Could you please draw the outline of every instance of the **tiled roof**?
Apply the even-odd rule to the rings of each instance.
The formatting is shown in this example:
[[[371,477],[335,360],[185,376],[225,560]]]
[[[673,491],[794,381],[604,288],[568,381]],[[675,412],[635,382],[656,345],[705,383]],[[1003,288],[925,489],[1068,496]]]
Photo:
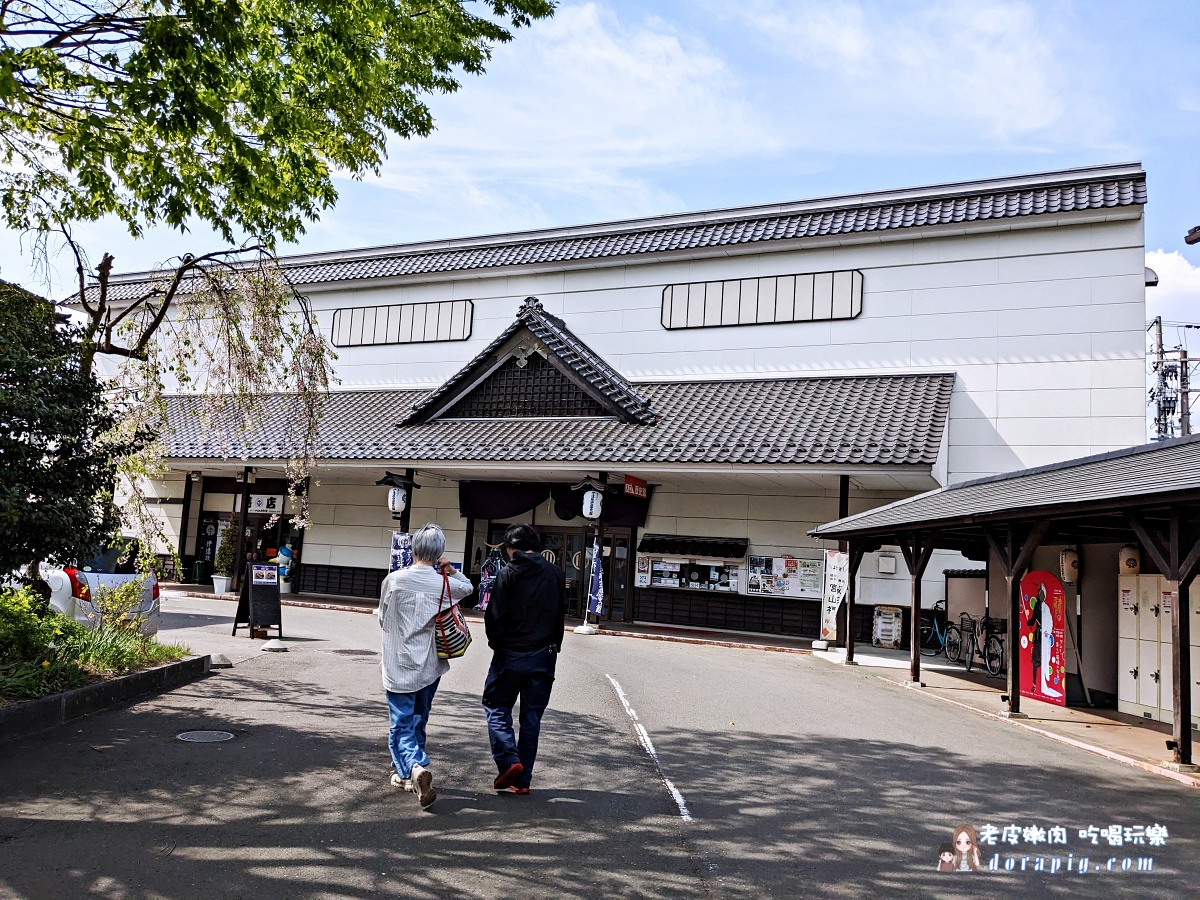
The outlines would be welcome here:
[[[820,526],[809,533],[818,537],[834,539],[940,525],[970,524],[1002,517],[1036,519],[1050,509],[1060,513],[1069,512],[1073,504],[1121,506],[1122,501],[1137,498],[1153,503],[1157,496],[1200,495],[1200,435],[1195,435],[968,481],[920,495]]]
[[[428,420],[432,416],[448,407],[463,394],[465,388],[474,382],[477,371],[487,367],[492,357],[518,330],[525,328],[537,338],[602,399],[603,404],[621,419],[642,424],[653,424],[659,417],[648,401],[637,393],[631,384],[569,330],[562,320],[546,312],[537,298],[527,297],[514,322],[460,371],[416,404],[404,424],[414,424]]]
[[[681,252],[862,233],[889,231],[1144,205],[1146,201],[1145,173],[1138,164],[1125,164],[826,199],[635,220],[607,224],[285,258],[281,260],[291,281],[298,286],[522,266],[577,263],[595,259]],[[130,275],[109,285],[113,300],[133,299],[142,292],[146,276]]]
[[[663,414],[655,426],[604,419],[508,420],[446,420],[406,426],[397,425],[429,394],[423,391],[342,391],[331,393],[322,424],[320,457],[329,460],[374,460],[452,463],[456,462],[679,463],[931,466],[937,460],[955,377],[953,373],[803,378],[715,382],[638,383],[635,389]],[[248,441],[237,437],[238,428],[205,427],[197,414],[199,404],[193,397],[170,398],[166,437],[170,457],[191,459],[233,457],[276,459],[287,456],[295,416],[289,395],[266,397],[266,412]]]

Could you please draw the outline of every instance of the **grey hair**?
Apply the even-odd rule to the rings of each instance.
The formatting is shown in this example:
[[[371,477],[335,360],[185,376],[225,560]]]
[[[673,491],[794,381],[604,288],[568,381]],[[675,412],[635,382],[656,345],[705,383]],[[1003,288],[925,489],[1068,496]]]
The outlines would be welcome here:
[[[414,560],[428,564],[435,564],[445,551],[446,541],[445,536],[441,528],[434,524],[426,524],[413,535],[411,544]]]

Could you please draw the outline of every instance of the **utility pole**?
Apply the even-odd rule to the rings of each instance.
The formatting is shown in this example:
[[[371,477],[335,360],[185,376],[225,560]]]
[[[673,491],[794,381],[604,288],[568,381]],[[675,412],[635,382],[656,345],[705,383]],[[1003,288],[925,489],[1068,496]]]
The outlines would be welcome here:
[[[1165,439],[1169,433],[1169,416],[1166,403],[1166,380],[1161,316],[1156,316],[1153,323],[1155,335],[1155,360],[1153,367],[1155,378],[1154,397],[1156,402],[1155,433],[1156,439]]]
[[[1188,367],[1188,355],[1186,349],[1180,348],[1179,353],[1179,374],[1180,390],[1179,397],[1180,419],[1180,435],[1190,435],[1190,408],[1189,395],[1190,383]]]

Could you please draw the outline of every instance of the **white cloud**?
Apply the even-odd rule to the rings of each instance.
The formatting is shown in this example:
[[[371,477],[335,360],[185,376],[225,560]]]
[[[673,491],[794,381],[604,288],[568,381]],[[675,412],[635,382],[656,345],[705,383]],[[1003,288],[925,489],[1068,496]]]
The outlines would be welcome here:
[[[513,44],[499,48],[486,76],[467,80],[459,93],[434,104],[439,129],[427,140],[394,143],[379,184],[407,195],[404,202],[423,206],[423,215],[444,215],[461,223],[456,232],[541,225],[560,220],[554,210],[577,209],[589,218],[651,214],[682,208],[685,204],[656,181],[675,167],[763,152],[772,148],[772,133],[764,118],[742,99],[735,73],[698,37],[685,37],[657,18],[629,25],[594,3],[560,8],[553,19],[517,36]],[[566,215],[566,222],[583,221],[578,213]],[[436,203],[444,206],[444,214],[429,208]]]
[[[1078,51],[1079,39],[1069,33],[1062,17],[1043,7],[1011,0],[949,0],[918,4],[863,4],[854,0],[800,4],[778,0],[754,0],[738,7],[738,14],[773,52],[788,55],[799,68],[795,78],[813,121],[837,123],[822,129],[825,138],[853,150],[873,147],[883,153],[917,149],[940,153],[967,150],[1048,150],[1062,147],[1115,149],[1108,103],[1092,77],[1097,61]]]
[[[1146,253],[1146,264],[1159,275],[1159,285],[1146,291],[1148,317],[1163,316],[1164,322],[1200,324],[1200,267],[1193,266],[1180,252],[1160,249]]]

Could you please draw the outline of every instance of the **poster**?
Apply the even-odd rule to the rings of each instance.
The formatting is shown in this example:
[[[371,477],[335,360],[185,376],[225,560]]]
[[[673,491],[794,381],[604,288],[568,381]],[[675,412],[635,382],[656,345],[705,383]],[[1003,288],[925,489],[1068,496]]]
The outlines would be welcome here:
[[[846,595],[848,580],[848,554],[841,551],[827,550],[825,556],[825,572],[822,603],[821,640],[832,641],[837,640],[837,617],[838,611]]]
[[[821,559],[806,559],[787,556],[779,557],[749,556],[747,570],[747,593],[819,599],[822,595],[823,585],[823,568]]]
[[[252,579],[252,584],[257,585],[277,585],[279,578],[279,571],[278,566],[274,565],[258,564],[251,565]]]
[[[411,535],[403,532],[393,532],[389,572],[410,567],[413,563],[413,557],[411,549]]]
[[[1063,587],[1057,577],[1046,571],[1030,571],[1020,582],[1019,656],[1021,695],[1033,699],[1062,706],[1066,706],[1065,673],[1065,599]]]

